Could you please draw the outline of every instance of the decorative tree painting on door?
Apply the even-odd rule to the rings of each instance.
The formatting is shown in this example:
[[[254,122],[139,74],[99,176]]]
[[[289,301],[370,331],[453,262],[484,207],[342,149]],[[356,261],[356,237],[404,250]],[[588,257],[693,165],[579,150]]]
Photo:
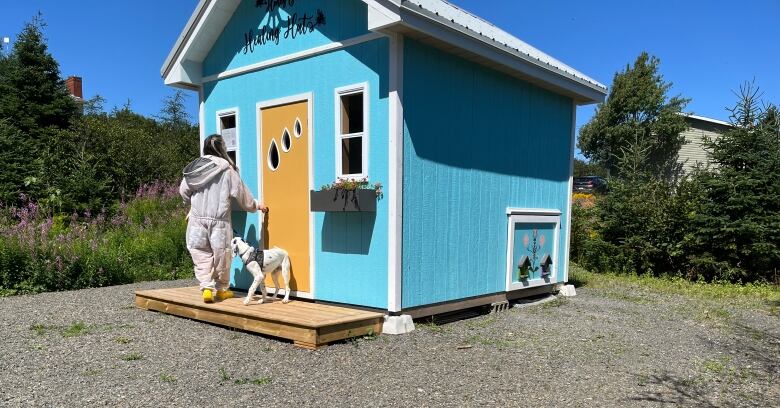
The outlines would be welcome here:
[[[553,253],[554,249],[555,223],[516,223],[514,231],[514,246],[513,250],[514,264],[513,282],[526,282],[538,279],[548,279],[552,273],[552,261],[555,257]]]

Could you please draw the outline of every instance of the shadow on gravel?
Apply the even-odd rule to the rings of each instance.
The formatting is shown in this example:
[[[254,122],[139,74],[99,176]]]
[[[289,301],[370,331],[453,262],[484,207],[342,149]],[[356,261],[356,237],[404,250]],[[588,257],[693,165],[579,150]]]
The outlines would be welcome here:
[[[660,391],[646,391],[637,396],[628,399],[632,401],[646,401],[665,404],[684,404],[688,406],[707,407],[719,407],[724,405],[716,405],[705,395],[706,391],[697,385],[694,379],[682,378],[667,372],[662,374],[652,375],[645,378],[645,382],[647,386],[652,385],[663,389]]]

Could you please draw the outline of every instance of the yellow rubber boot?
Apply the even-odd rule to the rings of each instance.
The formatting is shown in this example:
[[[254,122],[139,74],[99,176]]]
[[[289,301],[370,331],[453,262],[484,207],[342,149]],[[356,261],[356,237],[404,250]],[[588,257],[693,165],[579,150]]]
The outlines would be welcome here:
[[[221,301],[232,298],[234,297],[234,293],[232,291],[228,290],[218,290],[217,293],[217,298]]]
[[[202,292],[203,299],[204,303],[212,303],[214,300],[213,291],[210,289],[204,289]]]

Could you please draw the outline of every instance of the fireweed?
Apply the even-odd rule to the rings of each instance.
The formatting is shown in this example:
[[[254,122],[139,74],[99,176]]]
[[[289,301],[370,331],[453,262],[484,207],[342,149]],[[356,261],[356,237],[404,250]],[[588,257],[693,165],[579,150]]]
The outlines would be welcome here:
[[[43,210],[35,203],[23,196],[21,207],[0,207],[0,295],[76,289],[154,280],[176,279],[188,276],[191,270],[191,262],[185,246],[186,208],[179,197],[177,184],[154,182],[140,187],[134,196],[122,200],[112,208],[104,208],[77,214],[53,215]]]

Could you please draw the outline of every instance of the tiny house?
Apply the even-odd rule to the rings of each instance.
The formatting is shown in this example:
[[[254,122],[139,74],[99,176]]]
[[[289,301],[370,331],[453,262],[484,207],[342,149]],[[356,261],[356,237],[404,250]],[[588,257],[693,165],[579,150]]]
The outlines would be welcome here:
[[[606,87],[468,12],[440,0],[201,0],[162,68],[165,84],[199,92],[201,137],[221,132],[250,190],[271,209],[263,223],[256,214],[234,213],[232,226],[253,245],[285,247],[292,259],[292,296],[380,310],[392,315],[465,307],[553,287],[567,281],[573,150],[576,106],[603,101]],[[324,206],[315,196],[338,179],[382,183],[382,196],[363,194],[357,207]],[[231,283],[240,290],[248,287],[252,277],[235,261]],[[341,191],[328,189],[336,200],[358,200]]]

